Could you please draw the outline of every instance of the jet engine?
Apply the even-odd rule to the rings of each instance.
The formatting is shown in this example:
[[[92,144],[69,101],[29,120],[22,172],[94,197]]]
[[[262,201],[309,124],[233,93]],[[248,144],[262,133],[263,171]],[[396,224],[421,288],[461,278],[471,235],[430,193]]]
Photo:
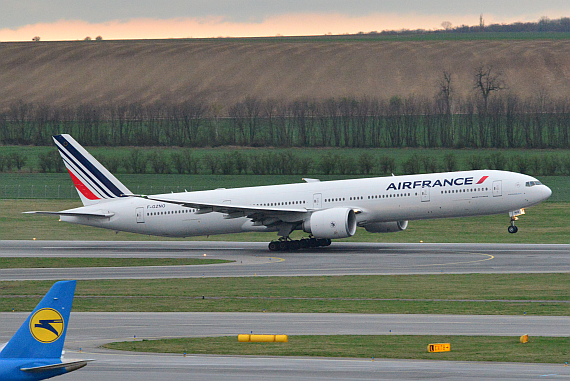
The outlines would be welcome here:
[[[335,238],[345,238],[353,236],[355,234],[357,225],[355,212],[349,208],[332,208],[314,212],[303,224],[303,230],[308,233],[312,234],[316,238],[334,239]]]
[[[365,230],[372,233],[385,233],[402,231],[406,229],[408,225],[408,220],[404,221],[382,222],[371,223],[364,225]]]

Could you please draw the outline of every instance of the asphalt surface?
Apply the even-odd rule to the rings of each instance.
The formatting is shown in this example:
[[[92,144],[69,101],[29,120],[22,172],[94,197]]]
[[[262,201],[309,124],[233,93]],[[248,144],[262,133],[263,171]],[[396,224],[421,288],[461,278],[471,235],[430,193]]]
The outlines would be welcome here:
[[[549,273],[570,272],[570,245],[459,244],[379,244],[335,242],[330,247],[296,252],[269,252],[266,243],[203,242],[99,242],[41,241],[0,241],[0,256],[67,257],[80,257],[203,258],[205,253],[208,258],[234,260],[231,264],[199,266],[169,266],[106,268],[29,269],[0,269],[0,280],[121,279],[214,277],[342,275],[436,274],[495,273]]]
[[[293,314],[187,313],[72,313],[66,344],[66,358],[91,358],[97,360],[81,370],[57,378],[61,380],[156,380],[165,381],[185,379],[214,380],[417,380],[427,379],[482,380],[570,379],[570,367],[564,366],[564,358],[557,364],[524,364],[401,360],[294,358],[270,357],[153,355],[116,352],[99,349],[98,345],[111,341],[169,337],[235,335],[240,333],[331,334],[394,334],[499,335],[570,336],[570,317],[422,315]],[[0,280],[150,278],[321,275],[478,273],[557,273],[570,271],[570,245],[388,244],[334,243],[330,247],[303,252],[271,253],[263,243],[189,242],[76,242],[54,241],[0,241],[0,256],[67,257],[204,257],[235,260],[230,264],[198,266],[70,269],[0,269]],[[0,342],[7,340],[27,317],[26,313],[0,313]]]

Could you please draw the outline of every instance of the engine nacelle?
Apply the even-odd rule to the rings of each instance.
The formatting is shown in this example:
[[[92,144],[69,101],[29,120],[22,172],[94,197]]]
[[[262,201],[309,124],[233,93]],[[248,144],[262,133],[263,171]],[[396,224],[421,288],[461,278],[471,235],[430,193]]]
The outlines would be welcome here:
[[[408,220],[404,221],[382,222],[372,223],[364,225],[365,230],[372,233],[386,233],[402,231],[406,229],[408,225]]]
[[[308,233],[312,234],[316,238],[324,238],[328,239],[352,237],[355,234],[357,225],[355,212],[349,208],[332,208],[314,212],[309,219],[303,223],[303,230]]]

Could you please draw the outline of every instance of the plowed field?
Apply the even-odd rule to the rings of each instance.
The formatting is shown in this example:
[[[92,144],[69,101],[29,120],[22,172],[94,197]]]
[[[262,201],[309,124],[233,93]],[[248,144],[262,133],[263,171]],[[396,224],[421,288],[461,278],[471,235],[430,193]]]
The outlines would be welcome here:
[[[322,98],[351,96],[390,97],[396,95],[433,96],[437,90],[437,82],[444,70],[451,71],[455,93],[466,96],[472,93],[472,80],[475,67],[484,64],[504,72],[509,90],[521,96],[548,94],[554,97],[564,96],[570,92],[570,40],[408,41],[337,41],[238,40],[213,39],[209,40],[109,41],[0,43],[0,111],[19,100],[58,106],[76,106],[80,104],[152,103],[157,101],[178,102],[199,97],[206,102],[227,106],[250,96],[288,101],[300,98]]]

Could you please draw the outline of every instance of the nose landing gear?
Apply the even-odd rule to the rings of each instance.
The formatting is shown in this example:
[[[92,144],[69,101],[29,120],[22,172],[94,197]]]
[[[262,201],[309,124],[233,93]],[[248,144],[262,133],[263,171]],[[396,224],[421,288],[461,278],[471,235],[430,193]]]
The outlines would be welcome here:
[[[525,213],[524,209],[518,209],[520,210],[513,211],[509,213],[510,217],[510,221],[511,225],[508,228],[508,232],[512,234],[514,234],[518,232],[518,228],[515,224],[515,220],[516,222],[518,220],[518,216],[525,214]]]

